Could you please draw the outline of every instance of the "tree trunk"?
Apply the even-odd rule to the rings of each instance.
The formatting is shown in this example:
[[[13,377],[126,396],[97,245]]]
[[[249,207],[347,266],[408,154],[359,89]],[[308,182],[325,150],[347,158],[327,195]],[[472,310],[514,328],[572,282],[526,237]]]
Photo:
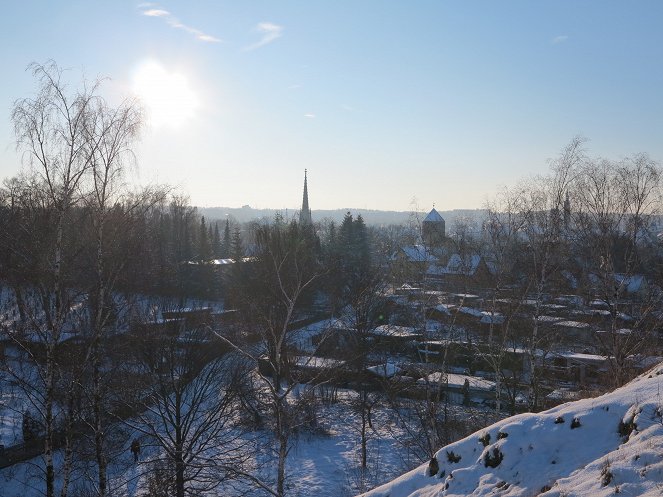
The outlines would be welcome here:
[[[98,471],[98,476],[99,496],[102,497],[106,496],[107,480],[107,462],[104,447],[104,441],[105,437],[102,417],[102,413],[99,371],[98,356],[98,351],[95,351],[93,378],[93,397],[95,444],[95,453]]]
[[[175,481],[176,487],[176,497],[185,497],[185,483],[184,479],[185,473],[185,464],[183,460],[183,455],[181,450],[178,450],[176,454],[176,477]]]
[[[46,382],[45,415],[44,417],[46,433],[44,451],[46,475],[46,497],[54,497],[55,493],[54,483],[55,477],[53,454],[54,436],[54,422],[53,415],[54,393],[54,375],[53,344],[47,344],[46,357]]]
[[[289,429],[287,425],[288,421],[287,400],[284,396],[280,396],[276,404],[277,435],[279,444],[278,453],[277,484],[277,496],[282,497],[285,495],[285,468],[288,451],[288,433]]]
[[[361,466],[362,470],[365,470],[367,466],[367,419],[366,406],[365,399],[362,399],[361,416]],[[364,391],[361,396],[365,395]]]

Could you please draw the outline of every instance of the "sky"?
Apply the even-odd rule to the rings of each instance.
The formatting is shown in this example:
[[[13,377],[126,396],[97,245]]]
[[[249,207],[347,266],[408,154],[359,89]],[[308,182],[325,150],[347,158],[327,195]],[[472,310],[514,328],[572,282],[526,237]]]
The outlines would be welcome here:
[[[53,60],[68,72],[74,86],[85,78],[106,77],[103,90],[110,101],[137,94],[146,110],[146,125],[135,148],[136,160],[128,179],[139,184],[168,183],[188,195],[193,205],[286,209],[300,207],[304,169],[308,170],[311,209],[362,208],[389,210],[480,208],[503,186],[547,171],[548,164],[575,135],[586,136],[588,153],[616,160],[643,151],[661,163],[663,157],[663,2],[590,0],[472,1],[415,0],[255,1],[192,0],[151,2],[68,0],[2,1],[0,20],[0,178],[12,177],[22,169],[9,114],[16,99],[31,96],[37,87],[26,66]]]

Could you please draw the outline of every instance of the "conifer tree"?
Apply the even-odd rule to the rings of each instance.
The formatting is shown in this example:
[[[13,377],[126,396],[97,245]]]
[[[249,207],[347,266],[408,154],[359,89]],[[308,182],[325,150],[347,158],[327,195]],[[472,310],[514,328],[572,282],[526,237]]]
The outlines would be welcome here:
[[[368,231],[361,214],[359,214],[353,224],[353,232],[354,238],[353,242],[355,253],[355,259],[359,269],[367,269],[370,265],[370,251]]]
[[[212,243],[212,250],[214,258],[222,258],[222,247],[219,228],[219,221],[215,222],[213,233],[211,237]]]
[[[211,251],[210,242],[208,236],[208,230],[206,226],[205,217],[202,215],[200,224],[198,240],[198,259],[201,261],[208,261],[211,257]]]
[[[222,244],[222,249],[221,258],[230,258],[231,254],[231,246],[232,242],[230,225],[228,219],[226,219]]]
[[[232,238],[230,245],[230,254],[232,258],[235,262],[237,264],[241,263],[244,256],[244,249],[241,236],[240,227],[236,226],[233,233]]]

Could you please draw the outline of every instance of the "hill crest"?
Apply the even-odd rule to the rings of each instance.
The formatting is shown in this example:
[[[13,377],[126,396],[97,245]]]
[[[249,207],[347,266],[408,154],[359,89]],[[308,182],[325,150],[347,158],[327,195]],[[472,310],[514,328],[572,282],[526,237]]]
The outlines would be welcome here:
[[[436,463],[425,464],[386,484],[366,493],[363,497],[420,497],[481,496],[496,495],[514,497],[560,497],[587,496],[600,497],[619,493],[631,496],[661,497],[663,491],[663,363],[623,387],[599,397],[567,403],[537,414],[521,414],[503,420],[439,450],[436,455]]]

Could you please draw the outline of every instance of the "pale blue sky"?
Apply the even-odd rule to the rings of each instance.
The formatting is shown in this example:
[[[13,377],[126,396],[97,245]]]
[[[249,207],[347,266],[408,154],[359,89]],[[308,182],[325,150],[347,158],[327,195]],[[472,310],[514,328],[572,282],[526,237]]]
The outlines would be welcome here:
[[[414,196],[421,209],[477,208],[501,186],[546,170],[547,162],[576,134],[587,136],[590,154],[616,158],[644,151],[660,162],[663,154],[663,1],[648,1],[356,1],[167,1],[147,3],[124,1],[2,1],[0,20],[2,79],[0,86],[0,172],[3,178],[15,174],[20,167],[9,116],[13,100],[32,93],[34,85],[25,68],[30,62],[51,59],[89,77],[104,75],[113,79],[105,88],[111,96],[135,90],[137,76],[148,61],[187,88],[182,109],[171,110],[169,102],[158,104],[175,113],[174,123],[151,123],[137,148],[138,170],[131,177],[139,182],[166,182],[182,188],[196,205],[298,208],[304,168],[308,168],[311,207],[409,210]]]

